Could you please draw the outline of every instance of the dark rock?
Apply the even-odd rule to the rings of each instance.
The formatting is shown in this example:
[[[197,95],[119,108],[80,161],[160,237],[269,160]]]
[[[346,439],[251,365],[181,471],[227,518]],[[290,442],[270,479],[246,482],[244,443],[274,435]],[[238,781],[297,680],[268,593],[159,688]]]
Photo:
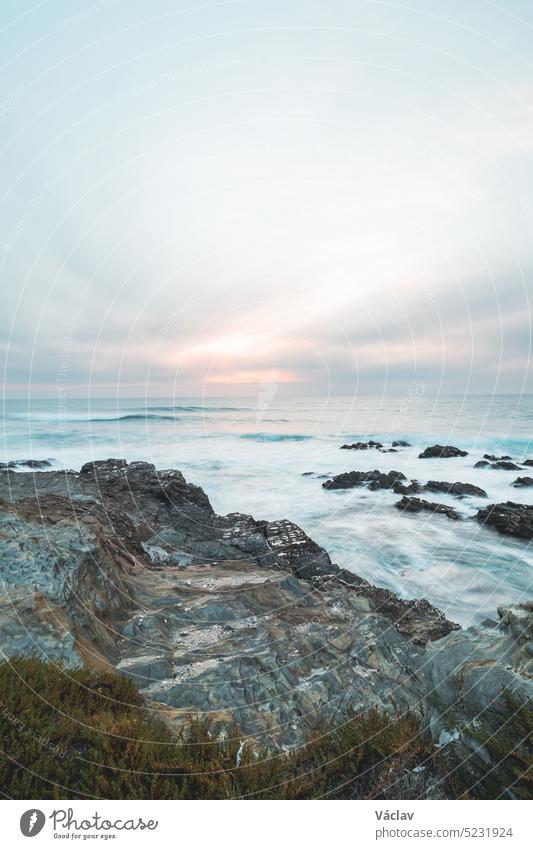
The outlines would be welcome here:
[[[418,457],[422,459],[427,458],[446,458],[467,456],[468,452],[459,449],[453,446],[447,446],[436,445],[426,448]]]
[[[475,518],[481,523],[493,528],[499,533],[529,540],[533,538],[533,506],[520,504],[509,501],[508,502],[490,505],[478,512]]]
[[[533,478],[525,476],[519,477],[513,482],[513,487],[528,487],[533,486]]]
[[[483,458],[492,462],[503,461],[507,461],[512,460],[512,457],[505,455],[498,457],[494,455],[484,454]]]
[[[358,442],[351,444],[345,444],[341,446],[341,449],[352,450],[366,450],[370,448],[374,448],[379,449],[383,447],[382,443],[372,440],[366,442]]]
[[[380,449],[382,453],[398,453],[397,449],[395,448],[384,448]]]
[[[396,440],[392,442],[392,447],[411,447],[409,443],[407,441],[403,440]]]
[[[399,482],[406,479],[405,475],[397,471],[391,471],[387,473],[383,473],[377,470],[367,472],[353,471],[340,474],[329,480],[325,481],[322,485],[324,489],[346,489],[367,485],[370,490],[386,489],[391,489]]]
[[[484,460],[480,460],[474,464],[474,468],[485,468],[490,467],[490,463],[488,461]]]
[[[418,498],[405,496],[399,501],[395,505],[398,509],[403,511],[416,513],[425,511],[444,515],[453,520],[461,520],[461,515],[453,508],[442,504],[431,502]]]
[[[467,496],[472,496],[487,497],[487,493],[479,487],[467,483],[455,482],[451,483],[443,481],[427,481],[429,482],[422,488],[427,491],[448,494],[460,497]]]
[[[310,472],[306,472],[302,473],[302,476],[313,476],[315,473],[311,471]]]
[[[529,467],[533,467],[533,460],[529,459],[528,459],[521,462],[521,465]]]
[[[504,460],[500,460],[493,463],[491,468],[495,469],[512,470],[519,470],[520,468],[519,466],[512,462]]]
[[[417,494],[421,492],[423,488],[421,484],[417,480],[412,480],[410,484],[405,484],[399,483],[394,486],[393,490],[396,494],[403,495],[408,495]]]
[[[36,460],[31,459],[27,460],[11,461],[7,463],[0,463],[0,470],[15,469],[19,467],[24,467],[34,469],[42,469],[51,467],[51,463],[46,460]]]

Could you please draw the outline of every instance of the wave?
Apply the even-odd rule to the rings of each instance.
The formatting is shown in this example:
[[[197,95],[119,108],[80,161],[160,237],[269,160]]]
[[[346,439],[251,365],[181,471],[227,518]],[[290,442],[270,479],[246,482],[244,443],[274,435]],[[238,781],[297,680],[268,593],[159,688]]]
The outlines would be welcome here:
[[[206,406],[152,406],[148,407],[135,408],[148,413],[171,412],[190,412],[213,413],[238,412],[249,412],[251,408],[244,407],[218,406],[214,407]]]
[[[149,420],[156,420],[179,421],[181,417],[169,415],[153,414],[144,413],[142,414],[125,414],[112,417],[95,417],[85,420],[90,423],[122,421]]]
[[[297,434],[281,434],[259,433],[246,433],[240,435],[240,439],[253,440],[253,441],[266,442],[296,441],[297,442],[311,440],[313,437],[309,435]]]

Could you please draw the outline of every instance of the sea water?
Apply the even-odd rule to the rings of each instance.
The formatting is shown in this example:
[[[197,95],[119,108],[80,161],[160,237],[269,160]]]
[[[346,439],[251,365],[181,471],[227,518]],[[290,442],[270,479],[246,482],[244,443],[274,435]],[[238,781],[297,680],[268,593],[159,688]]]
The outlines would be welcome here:
[[[404,396],[383,398],[371,396],[304,398],[279,398],[269,386],[250,398],[197,398],[66,400],[10,400],[3,403],[2,460],[49,459],[55,468],[79,469],[86,461],[110,457],[151,461],[159,468],[179,468],[190,481],[204,487],[217,513],[244,512],[261,519],[291,518],[329,552],[334,562],[406,598],[424,596],[463,626],[496,617],[496,606],[532,598],[533,548],[529,543],[500,535],[470,519],[488,503],[510,500],[533,504],[533,489],[512,487],[517,475],[533,475],[533,469],[524,468],[522,472],[473,468],[484,453],[507,454],[519,461],[533,456],[530,436],[533,422],[533,396],[426,397],[414,388]],[[487,491],[488,497],[457,498],[431,492],[421,497],[455,506],[467,519],[462,523],[427,513],[406,516],[393,507],[399,497],[392,492],[362,488],[335,492],[322,489],[323,478],[349,470],[402,471],[409,479],[457,481],[475,484]],[[342,443],[375,439],[388,447],[393,440],[404,439],[412,446],[393,453],[339,450]],[[417,456],[426,446],[436,443],[455,445],[469,452],[467,457],[423,460]]]

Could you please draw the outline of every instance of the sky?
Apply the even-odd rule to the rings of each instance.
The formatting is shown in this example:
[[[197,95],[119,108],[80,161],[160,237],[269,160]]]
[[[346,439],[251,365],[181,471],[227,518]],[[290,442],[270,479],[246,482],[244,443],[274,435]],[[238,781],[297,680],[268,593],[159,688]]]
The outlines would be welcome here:
[[[0,9],[0,356],[5,394],[10,397],[84,396],[247,395],[273,383],[286,394],[407,393],[416,385],[431,393],[533,393],[530,370],[533,209],[533,7],[529,0],[446,0],[229,0],[220,3],[189,0],[3,0]]]

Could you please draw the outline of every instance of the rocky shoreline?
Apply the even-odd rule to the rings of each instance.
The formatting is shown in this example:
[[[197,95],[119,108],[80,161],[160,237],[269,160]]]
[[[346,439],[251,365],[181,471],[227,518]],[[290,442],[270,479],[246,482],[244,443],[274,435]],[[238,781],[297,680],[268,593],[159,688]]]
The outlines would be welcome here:
[[[321,724],[339,720],[349,710],[413,711],[420,719],[426,734],[440,747],[451,747],[460,758],[485,759],[474,731],[479,713],[497,728],[505,711],[504,692],[528,702],[533,694],[533,616],[531,604],[498,609],[498,620],[483,627],[460,629],[425,599],[406,601],[333,564],[325,551],[289,520],[261,521],[244,514],[216,515],[206,494],[175,470],[158,470],[149,463],[108,460],[84,465],[80,471],[42,471],[22,474],[9,468],[0,471],[0,570],[2,574],[0,621],[5,657],[37,655],[73,667],[112,668],[132,678],[149,706],[160,714],[171,733],[193,716],[210,716],[219,734],[228,734],[231,728],[263,745],[279,748],[298,746]],[[527,538],[533,508],[511,504],[488,506],[477,518],[498,530]]]

